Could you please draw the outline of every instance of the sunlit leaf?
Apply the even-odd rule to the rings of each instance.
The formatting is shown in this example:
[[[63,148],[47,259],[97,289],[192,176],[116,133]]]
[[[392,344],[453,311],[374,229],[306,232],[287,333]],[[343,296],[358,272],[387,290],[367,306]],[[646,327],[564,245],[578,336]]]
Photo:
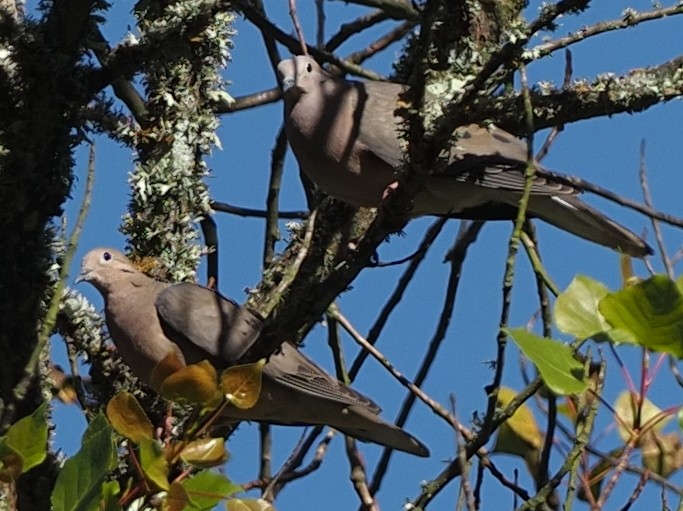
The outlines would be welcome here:
[[[600,301],[599,310],[611,326],[629,332],[633,338],[633,342],[657,352],[669,353],[679,358],[683,358],[683,297],[677,284],[664,275],[657,275],[648,279],[606,296]]]
[[[113,430],[104,416],[101,412],[89,425],[84,435],[81,448],[77,454],[66,460],[57,477],[51,499],[53,511],[90,511],[98,510],[102,495],[102,487],[108,472],[116,466],[116,452],[113,439]]]
[[[500,427],[494,448],[494,452],[502,452],[523,457],[529,449],[540,449],[543,444],[543,435],[539,429],[531,410],[526,404],[522,404],[514,413],[511,417],[504,422]],[[514,398],[518,394],[513,390],[506,387],[501,387],[498,394],[498,408],[505,408]]]
[[[571,348],[563,343],[554,340],[541,337],[518,327],[517,329],[505,329],[506,333],[511,336],[524,354],[537,368],[545,384],[555,393],[559,395],[565,395],[583,392],[588,387],[584,377],[584,365],[576,359]]]
[[[150,439],[142,438],[139,445],[140,463],[142,469],[147,479],[154,483],[160,489],[168,490],[169,486],[168,477],[168,473],[169,467],[161,446],[155,441]]]
[[[153,369],[150,379],[150,383],[153,388],[159,390],[167,378],[176,372],[185,367],[184,359],[178,349],[171,349],[166,355]]]
[[[636,417],[640,418],[637,425],[639,430],[645,429],[658,432],[662,430],[667,423],[671,420],[671,416],[662,412],[656,405],[646,398],[641,402],[639,414],[638,411],[638,406],[635,400],[635,396],[628,391],[622,391],[614,404],[614,409],[617,416],[616,422],[618,431],[621,438],[624,442],[628,442],[632,436],[635,426]],[[644,441],[641,437],[636,445],[640,445]]]
[[[579,275],[574,278],[566,290],[557,297],[554,308],[555,321],[560,330],[579,339],[586,339],[610,329],[610,325],[605,321],[598,309],[598,302],[610,292],[602,283],[585,276]]]
[[[268,502],[262,499],[229,499],[226,505],[228,511],[275,511],[275,508]]]
[[[643,465],[652,471],[666,478],[683,466],[683,444],[680,437],[677,433],[661,434],[654,432],[647,436],[645,441],[642,446],[642,451]]]
[[[184,461],[200,468],[208,468],[224,464],[228,458],[228,454],[225,449],[224,438],[207,438],[209,437],[196,440],[189,443],[184,447],[180,454],[180,458]]]
[[[234,366],[224,371],[221,376],[221,389],[233,405],[242,409],[247,409],[253,407],[256,403],[260,395],[261,387],[262,371],[266,359],[262,359],[256,363]]]
[[[111,399],[107,405],[106,410],[107,417],[114,428],[118,433],[138,444],[143,438],[152,439],[154,430],[151,422],[147,416],[136,398],[131,393],[123,391],[119,393]]]
[[[189,365],[177,371],[165,379],[161,387],[160,395],[170,400],[190,403],[203,404],[215,400],[220,394],[218,388],[216,370],[208,361],[199,362],[201,363]]]

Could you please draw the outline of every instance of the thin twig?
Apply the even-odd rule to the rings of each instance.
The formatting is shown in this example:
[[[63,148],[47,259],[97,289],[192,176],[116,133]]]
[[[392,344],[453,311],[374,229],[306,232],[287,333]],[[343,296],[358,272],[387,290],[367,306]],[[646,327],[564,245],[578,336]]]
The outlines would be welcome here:
[[[283,296],[292,279],[295,278],[303,262],[307,255],[313,236],[317,214],[317,210],[314,210],[310,215],[307,221],[304,236],[298,254],[293,262],[289,272],[290,278],[284,278],[278,285],[274,291],[277,296]]]
[[[508,254],[505,267],[502,290],[502,305],[500,317],[500,326],[496,341],[497,347],[495,369],[492,383],[487,386],[488,398],[486,413],[483,423],[483,430],[488,432],[496,411],[505,362],[505,354],[507,343],[507,334],[504,329],[508,322],[514,278],[516,258],[520,239],[526,218],[526,214],[536,169],[533,150],[534,135],[533,122],[533,110],[530,98],[525,68],[521,67],[520,74],[525,103],[527,140],[527,159],[525,171],[525,179],[523,192],[521,196],[512,234],[509,241]]]
[[[564,128],[564,124],[558,124],[551,129],[551,131],[544,142],[541,148],[537,153],[535,158],[539,163],[546,157],[550,149],[560,132],[562,132]],[[567,49],[565,52],[565,65],[563,85],[563,90],[567,90],[571,85],[571,81],[573,73],[573,67],[571,51]]]
[[[357,441],[353,438],[347,436],[345,440],[347,456],[349,460],[351,471],[350,479],[357,494],[361,502],[361,511],[380,511],[373,494],[368,487],[367,478],[364,462],[357,448]]]
[[[653,202],[649,187],[647,175],[646,152],[646,144],[643,138],[640,145],[640,158],[639,171],[640,183],[645,203],[649,208],[653,208]],[[674,279],[674,272],[672,263],[667,254],[660,223],[657,219],[652,218],[651,221],[655,237],[659,250],[660,256],[669,278]]]
[[[450,272],[439,321],[420,366],[414,379],[414,383],[418,388],[423,384],[435,359],[439,349],[445,337],[453,312],[463,264],[469,247],[475,241],[483,223],[479,222],[467,223],[463,222],[453,247],[450,252],[452,256],[450,260],[451,265]],[[377,492],[387,471],[392,451],[385,449],[380,460],[376,466],[371,487],[373,494]],[[409,393],[403,403],[396,422],[397,426],[403,426],[407,420],[410,411],[415,401],[415,394]]]
[[[307,47],[305,41],[305,40],[297,14],[296,7],[296,0],[289,0],[289,13],[293,23],[299,41],[301,46],[302,55],[308,55]]]
[[[219,244],[216,224],[213,218],[207,213],[200,222],[201,229],[204,236],[205,244],[207,251],[207,286],[213,289],[218,288],[219,274],[219,266],[218,262],[219,250]]]
[[[537,169],[537,175],[555,180],[563,184],[575,187],[583,191],[588,191],[616,203],[639,212],[651,218],[657,219],[674,226],[683,227],[683,218],[678,217],[655,210],[647,206],[626,198],[599,186],[577,177],[564,175],[555,173],[544,168]]]
[[[455,435],[457,450],[457,455],[460,459],[460,463],[463,468],[463,472],[461,478],[461,493],[464,497],[465,502],[469,511],[476,511],[477,507],[475,503],[474,495],[469,477],[469,464],[466,456],[465,443],[463,440],[463,436],[457,428],[455,430]],[[451,406],[451,414],[457,422],[456,407],[456,400],[454,395],[450,394],[449,398]]]
[[[92,196],[95,171],[95,152],[94,147],[91,143],[90,147],[88,169],[85,186],[84,196],[75,225],[64,253],[56,283],[47,310],[37,337],[36,344],[24,369],[24,375],[14,388],[12,394],[16,403],[23,400],[35,373],[41,354],[46,348],[47,343],[55,325],[63,293],[69,273],[69,268],[77,247],[80,236],[89,208]],[[2,420],[10,420],[10,411],[11,405],[7,405],[7,409]]]
[[[678,4],[667,8],[662,8],[638,14],[634,10],[630,9],[627,15],[615,20],[600,22],[590,26],[584,27],[569,35],[556,40],[541,44],[531,48],[527,54],[533,57],[526,57],[527,61],[535,60],[549,55],[557,50],[586,39],[607,32],[631,27],[644,22],[658,19],[669,16],[683,14],[683,5]]]
[[[316,43],[317,47],[322,49],[324,47],[325,33],[325,21],[326,19],[324,7],[324,0],[316,0]]]
[[[445,420],[453,429],[457,430],[457,422],[453,416],[439,403],[431,398],[423,391],[409,380],[399,371],[389,361],[381,352],[371,344],[355,329],[351,323],[339,310],[337,306],[333,305],[328,310],[328,315],[340,324],[362,348],[370,353],[398,382],[409,390],[412,394],[423,402],[437,415]]]
[[[279,238],[279,234],[278,221],[280,217],[279,206],[279,197],[284,166],[284,161],[287,148],[287,140],[283,125],[280,130],[276,139],[275,147],[273,148],[271,158],[271,169],[266,202],[266,220],[263,259],[263,267],[266,268],[270,265],[275,254],[275,245]]]
[[[352,36],[361,32],[389,18],[389,16],[384,10],[375,10],[356,19],[351,22],[347,23],[341,25],[337,33],[330,37],[330,38],[324,46],[324,49],[329,52],[333,52],[347,40]]]
[[[400,40],[414,28],[416,22],[408,21],[398,26],[386,34],[376,40],[363,49],[349,54],[344,60],[358,64],[359,64],[376,54],[385,49],[392,44]]]
[[[268,212],[264,210],[255,209],[236,206],[223,202],[215,201],[211,201],[211,208],[216,211],[228,213],[243,217],[268,218]],[[305,219],[309,217],[309,212],[303,211],[278,211],[277,214],[278,218],[283,219]]]
[[[274,88],[234,98],[231,102],[218,102],[213,111],[217,114],[237,112],[237,111],[249,109],[276,102],[282,97],[282,93],[279,87]]]
[[[448,219],[440,218],[433,223],[427,231],[418,249],[411,257],[409,265],[399,279],[397,284],[368,333],[367,338],[370,343],[374,345],[378,339],[391,314],[399,304],[408,286],[412,280],[422,262],[423,262],[429,249],[443,228]],[[361,350],[354,361],[349,372],[351,380],[355,379],[363,364],[369,354],[367,351]]]

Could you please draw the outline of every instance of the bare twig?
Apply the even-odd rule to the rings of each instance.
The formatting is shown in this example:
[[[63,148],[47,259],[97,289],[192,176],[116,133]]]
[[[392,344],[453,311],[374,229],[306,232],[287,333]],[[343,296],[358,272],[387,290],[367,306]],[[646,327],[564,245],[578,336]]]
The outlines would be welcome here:
[[[397,285],[385,304],[370,330],[367,336],[368,342],[374,345],[379,337],[391,314],[399,304],[407,288],[425,257],[427,252],[447,221],[446,217],[435,221],[427,231],[417,251],[411,257],[409,265],[399,279]],[[349,372],[349,377],[354,380],[369,353],[366,351],[362,350],[355,359]]]
[[[559,134],[564,128],[564,124],[559,124],[554,126],[535,157],[538,162],[542,161],[548,153],[552,145]],[[573,73],[572,55],[570,50],[565,50],[565,65],[563,85],[563,89],[569,88],[571,84],[571,80]]]
[[[261,210],[236,206],[223,202],[215,201],[211,201],[211,207],[213,210],[232,214],[245,217],[268,218],[268,211]],[[278,211],[277,214],[278,218],[283,219],[305,219],[309,217],[309,212],[301,211]]]
[[[317,47],[322,49],[324,47],[325,33],[325,21],[326,19],[324,7],[324,0],[316,0],[316,39],[316,43]]]
[[[216,288],[218,285],[219,276],[218,253],[219,245],[216,224],[212,217],[208,214],[206,214],[200,223],[201,228],[204,236],[205,243],[207,250],[207,285],[212,288]]]
[[[643,138],[640,145],[640,157],[639,174],[641,187],[645,203],[649,208],[653,208],[653,202],[649,187],[647,176],[647,169],[645,152],[647,147]],[[674,272],[672,263],[667,253],[659,221],[654,218],[650,218],[662,261],[668,275],[672,280],[674,277]]]
[[[500,319],[500,328],[496,339],[497,347],[495,370],[492,383],[487,386],[487,392],[489,397],[485,417],[483,421],[483,430],[488,431],[496,411],[498,400],[498,394],[502,380],[505,361],[505,354],[507,343],[507,334],[504,329],[508,322],[516,259],[520,238],[526,218],[526,213],[536,169],[533,150],[534,135],[533,118],[533,111],[528,90],[527,78],[525,69],[521,67],[520,72],[525,102],[527,133],[527,159],[525,171],[525,180],[523,192],[519,201],[519,205],[513,231],[510,237],[508,252],[503,280],[502,293],[502,305]]]
[[[351,471],[350,479],[357,494],[361,502],[361,511],[379,511],[379,507],[368,486],[365,465],[361,456],[357,448],[357,443],[355,439],[347,436],[345,441],[346,445],[346,452],[349,460]]]
[[[629,9],[628,13],[620,19],[610,21],[600,22],[587,27],[583,27],[575,32],[565,37],[535,46],[528,53],[534,57],[526,57],[528,61],[544,57],[562,48],[594,36],[607,32],[631,27],[644,22],[658,19],[669,16],[683,14],[683,5],[677,4],[677,5],[665,8],[659,8],[652,11],[640,13],[636,13],[633,9]]]
[[[276,87],[271,89],[234,98],[232,102],[218,103],[214,111],[218,114],[225,113],[230,113],[242,110],[250,109],[256,107],[276,102],[282,97],[282,93],[280,87]]]
[[[414,22],[406,21],[389,32],[368,45],[367,47],[363,49],[350,54],[344,60],[358,64],[385,49],[395,42],[400,40],[414,28],[415,24]]]
[[[363,349],[369,352],[399,383],[405,387],[416,397],[426,404],[437,415],[442,418],[453,428],[457,430],[457,423],[452,415],[439,403],[431,398],[417,386],[411,382],[399,371],[389,361],[381,352],[371,344],[357,331],[346,317],[339,311],[338,307],[332,305],[329,310],[329,316],[339,323]]]
[[[266,202],[266,218],[263,260],[263,267],[266,268],[270,265],[275,253],[275,245],[279,238],[278,221],[280,217],[279,206],[279,197],[284,165],[284,161],[287,148],[287,138],[283,127],[281,127],[276,140],[275,146],[272,152],[270,177]]]
[[[616,203],[639,212],[647,216],[678,227],[683,227],[683,218],[676,217],[653,209],[647,206],[626,198],[599,186],[577,177],[564,175],[553,172],[546,169],[540,169],[536,172],[539,176],[546,177],[559,181],[561,183],[576,187],[584,191],[588,191]]]
[[[307,47],[301,26],[297,15],[296,6],[296,0],[289,0],[289,13],[293,23],[301,47],[302,55],[308,55]]]
[[[352,36],[385,20],[389,19],[389,15],[383,10],[375,10],[356,19],[351,22],[341,25],[339,31],[332,36],[324,46],[324,49],[331,53]]]
[[[62,260],[57,278],[49,304],[39,332],[36,344],[24,369],[24,375],[12,391],[12,395],[16,403],[21,402],[24,398],[29,386],[35,375],[38,363],[56,323],[62,297],[69,273],[69,267],[75,253],[82,229],[85,222],[91,201],[95,171],[95,152],[94,147],[91,143],[90,147],[88,169],[83,200],[72,232]],[[9,403],[6,407],[3,417],[3,422],[10,423],[14,409],[14,403]],[[1,424],[0,430],[4,430],[6,424]]]
[[[419,387],[423,384],[434,361],[445,335],[453,313],[457,291],[459,285],[462,268],[469,246],[475,241],[483,223],[479,222],[467,223],[463,222],[453,248],[450,252],[454,255],[450,258],[451,268],[443,305],[438,324],[414,380],[414,384]],[[385,449],[373,475],[371,490],[375,493],[379,488],[387,470],[391,455],[391,450]],[[404,425],[415,400],[415,395],[409,392],[401,407],[396,424],[400,426]],[[458,461],[457,466],[459,471],[461,466]],[[477,450],[469,451],[470,455]]]

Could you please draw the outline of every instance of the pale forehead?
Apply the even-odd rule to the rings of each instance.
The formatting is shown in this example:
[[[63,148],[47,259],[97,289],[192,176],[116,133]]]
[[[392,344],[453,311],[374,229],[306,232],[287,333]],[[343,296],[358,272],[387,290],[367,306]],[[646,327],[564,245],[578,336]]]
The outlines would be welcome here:
[[[277,69],[281,76],[286,76],[291,75],[300,70],[305,69],[308,64],[312,65],[314,69],[320,69],[320,67],[312,57],[308,56],[296,56],[289,59],[283,60],[278,64]]]
[[[100,259],[105,253],[109,253],[113,258],[118,260],[127,261],[127,257],[121,252],[115,249],[103,247],[101,247],[92,250],[85,255],[84,260],[85,261],[96,259]]]

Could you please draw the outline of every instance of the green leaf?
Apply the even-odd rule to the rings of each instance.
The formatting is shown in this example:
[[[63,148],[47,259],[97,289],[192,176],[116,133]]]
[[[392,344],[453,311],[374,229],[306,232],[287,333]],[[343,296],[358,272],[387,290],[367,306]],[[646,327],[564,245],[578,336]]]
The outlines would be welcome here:
[[[118,482],[114,480],[115,481],[107,481],[102,484],[101,490],[101,498],[102,506],[99,508],[103,511],[121,511],[122,509],[119,503],[118,495],[120,494],[120,487]]]
[[[47,453],[47,442],[48,430],[46,416],[48,403],[44,401],[31,415],[24,417],[11,426],[7,431],[6,435],[0,438],[0,460],[4,464],[3,471],[12,465],[16,471],[15,475],[23,474],[32,468],[40,464],[45,460]]]
[[[657,275],[614,293],[609,294],[602,299],[599,305],[599,310],[611,326],[629,332],[636,343],[657,352],[669,353],[683,359],[683,296],[677,284],[664,275]]]
[[[557,326],[561,331],[582,340],[611,329],[598,310],[598,302],[610,292],[602,283],[585,276],[579,275],[574,278],[566,290],[557,297],[554,308],[554,313]]]
[[[191,510],[196,511],[213,509],[216,504],[222,500],[235,494],[244,491],[242,487],[233,483],[225,476],[221,474],[207,470],[203,470],[181,483],[191,498]]]
[[[102,486],[108,471],[116,466],[116,455],[113,437],[113,430],[101,412],[90,424],[83,437],[82,446],[78,453],[66,461],[58,475],[52,495],[52,505],[54,511],[96,511],[100,509],[100,502],[103,490]]]
[[[577,394],[585,390],[587,386],[584,375],[584,365],[575,358],[572,349],[563,343],[555,340],[540,337],[521,328],[503,330],[514,340],[526,357],[530,359],[537,368],[545,384],[555,393],[559,395]]]
[[[139,444],[140,464],[145,476],[159,488],[165,490],[169,490],[168,473],[169,467],[161,446],[155,441],[151,439],[143,438]]]

